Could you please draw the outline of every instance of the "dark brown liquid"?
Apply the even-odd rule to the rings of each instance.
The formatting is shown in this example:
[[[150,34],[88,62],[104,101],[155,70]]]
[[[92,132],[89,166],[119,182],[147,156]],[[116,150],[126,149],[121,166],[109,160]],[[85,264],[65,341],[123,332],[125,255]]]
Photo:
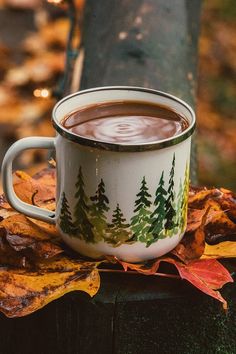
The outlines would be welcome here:
[[[86,138],[111,143],[121,143],[132,144],[158,141],[178,135],[188,127],[188,123],[186,119],[175,112],[166,107],[153,104],[149,104],[145,102],[125,101],[119,101],[92,105],[83,109],[75,111],[62,120],[62,125],[68,130],[75,134]]]

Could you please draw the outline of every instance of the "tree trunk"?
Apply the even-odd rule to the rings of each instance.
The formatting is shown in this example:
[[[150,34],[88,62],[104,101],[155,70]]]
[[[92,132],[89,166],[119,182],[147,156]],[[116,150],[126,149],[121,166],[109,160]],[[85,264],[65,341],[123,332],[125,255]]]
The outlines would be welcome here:
[[[201,0],[131,0],[105,0],[101,2],[96,0],[87,0],[84,24],[84,36],[85,60],[81,84],[81,89],[100,86],[121,85],[129,85],[147,87],[171,93],[184,100],[192,106],[195,107],[199,25]],[[191,182],[197,184],[197,163],[195,137],[193,137],[191,160]]]

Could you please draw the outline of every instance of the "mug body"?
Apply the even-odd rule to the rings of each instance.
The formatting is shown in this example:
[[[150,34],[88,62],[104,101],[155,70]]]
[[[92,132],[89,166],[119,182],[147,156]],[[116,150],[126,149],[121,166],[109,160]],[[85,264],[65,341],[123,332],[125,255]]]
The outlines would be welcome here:
[[[62,237],[67,244],[83,255],[94,258],[100,258],[106,255],[112,255],[126,261],[136,262],[159,257],[173,249],[179,242],[184,234],[186,227],[191,136],[194,128],[195,120],[194,113],[186,103],[170,95],[160,92],[141,88],[123,87],[106,87],[83,91],[66,97],[55,106],[53,114],[53,122],[58,133],[56,139],[57,183],[57,200],[56,223]],[[91,105],[118,100],[129,101],[139,101],[157,104],[168,107],[183,116],[188,120],[189,127],[177,136],[157,142],[138,144],[113,144],[84,138],[67,131],[61,123],[64,117],[76,110]]]

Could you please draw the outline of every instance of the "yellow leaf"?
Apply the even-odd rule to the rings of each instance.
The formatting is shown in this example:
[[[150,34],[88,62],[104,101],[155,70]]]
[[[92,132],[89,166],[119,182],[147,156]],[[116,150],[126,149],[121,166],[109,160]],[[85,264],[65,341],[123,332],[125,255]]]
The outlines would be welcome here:
[[[236,256],[236,242],[229,241],[225,241],[215,245],[208,245],[206,242],[205,246],[205,250],[204,253],[201,258],[204,259],[215,258],[235,258]]]
[[[100,285],[100,276],[96,268],[99,263],[70,260],[66,258],[62,258],[49,263],[38,264],[37,271],[31,271],[23,269],[6,269],[5,267],[0,269],[0,310],[8,317],[21,317],[29,314],[41,308],[50,302],[60,297],[69,292],[77,290],[81,290],[88,293],[92,298],[97,292]]]

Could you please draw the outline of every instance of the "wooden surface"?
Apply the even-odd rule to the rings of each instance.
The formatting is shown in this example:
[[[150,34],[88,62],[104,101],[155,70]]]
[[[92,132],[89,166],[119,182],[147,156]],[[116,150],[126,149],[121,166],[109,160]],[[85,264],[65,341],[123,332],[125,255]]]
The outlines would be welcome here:
[[[151,354],[155,353],[168,354],[232,354],[236,353],[236,330],[235,326],[236,316],[235,298],[236,294],[235,287],[231,284],[225,287],[223,293],[229,300],[230,309],[227,314],[223,311],[221,304],[215,300],[202,294],[188,285],[183,281],[155,278],[145,276],[111,275],[106,275],[102,275],[102,286],[98,296],[91,300],[86,294],[77,292],[69,294],[31,315],[24,318],[14,319],[7,319],[0,314],[0,327],[1,353],[8,354],[55,354],[107,354]],[[104,291],[110,294],[104,302]]]

